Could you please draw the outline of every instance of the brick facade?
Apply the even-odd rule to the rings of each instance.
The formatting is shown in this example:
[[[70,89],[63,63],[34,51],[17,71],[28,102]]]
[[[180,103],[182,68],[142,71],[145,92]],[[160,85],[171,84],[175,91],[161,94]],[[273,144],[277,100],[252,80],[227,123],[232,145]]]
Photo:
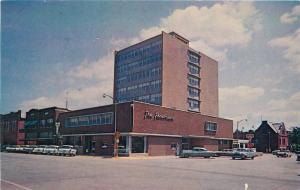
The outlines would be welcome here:
[[[20,145],[24,144],[24,130],[23,132],[24,124],[24,120],[21,116],[21,110],[20,110],[16,112],[12,112],[8,114],[1,114],[1,121],[0,125],[1,131],[1,144],[4,145]]]
[[[189,148],[196,146],[204,147],[210,150],[219,150],[225,148],[230,148],[230,143],[232,139],[232,128],[233,122],[230,120],[209,116],[191,112],[172,109],[150,104],[136,102],[129,102],[116,104],[117,112],[117,129],[120,133],[121,137],[126,138],[126,143],[132,142],[135,137],[143,138],[141,146],[145,146],[144,152],[151,156],[164,155],[174,155],[179,145],[181,145],[184,139],[189,139]],[[59,118],[61,125],[60,133],[63,137],[64,143],[82,146],[84,150],[89,149],[87,152],[97,155],[111,155],[113,151],[114,137],[114,122],[108,125],[83,126],[73,127],[66,127],[64,122],[68,118],[77,116],[99,114],[99,113],[114,112],[115,105],[104,106],[62,113]],[[217,124],[217,131],[207,131],[205,127],[207,122],[212,122]],[[220,145],[220,141],[228,143]],[[75,139],[81,138],[80,143],[74,143],[80,141]],[[133,147],[125,147],[130,149]]]

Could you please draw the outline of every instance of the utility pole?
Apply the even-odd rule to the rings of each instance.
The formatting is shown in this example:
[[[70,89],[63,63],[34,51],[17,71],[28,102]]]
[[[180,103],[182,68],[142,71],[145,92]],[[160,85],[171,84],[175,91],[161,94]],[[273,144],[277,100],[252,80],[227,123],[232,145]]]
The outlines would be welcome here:
[[[117,131],[117,125],[116,121],[117,123],[116,117],[117,119],[116,115],[117,117],[117,112],[116,108],[117,108],[115,100],[113,97],[104,93],[103,95],[103,99],[104,98],[108,97],[112,99],[114,106],[114,157],[116,157],[117,159],[118,155],[118,146],[119,142],[120,132]]]
[[[69,91],[66,91],[66,95],[65,108],[68,109],[68,97]]]

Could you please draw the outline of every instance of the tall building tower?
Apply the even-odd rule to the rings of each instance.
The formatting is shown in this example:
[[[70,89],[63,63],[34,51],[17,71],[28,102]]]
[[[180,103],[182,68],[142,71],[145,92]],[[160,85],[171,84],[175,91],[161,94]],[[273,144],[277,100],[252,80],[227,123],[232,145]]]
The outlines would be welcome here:
[[[218,62],[200,52],[196,51],[189,47],[189,41],[183,37],[174,32],[168,33],[162,32],[161,34],[121,50],[115,52],[114,97],[117,103],[135,100],[186,111],[190,111],[199,112],[204,115],[218,116]]]

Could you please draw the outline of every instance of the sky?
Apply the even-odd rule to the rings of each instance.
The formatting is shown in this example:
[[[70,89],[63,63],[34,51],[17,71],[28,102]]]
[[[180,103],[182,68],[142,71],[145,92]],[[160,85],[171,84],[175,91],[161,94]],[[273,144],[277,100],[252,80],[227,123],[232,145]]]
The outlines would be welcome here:
[[[112,94],[113,82],[113,51],[120,49],[161,33],[174,31],[190,40],[191,47],[200,51],[217,60],[219,64],[219,99],[220,117],[234,119],[234,129],[238,120],[248,119],[240,124],[240,128],[249,129],[258,127],[262,119],[274,122],[284,122],[287,128],[300,125],[300,2],[139,2],[51,2],[47,1],[35,2],[23,2],[11,1],[1,3],[1,113],[6,113],[20,109],[24,113],[32,108],[44,108],[50,106],[64,107],[67,95],[69,109],[78,109],[98,106],[112,103],[110,99],[102,98],[103,93]]]

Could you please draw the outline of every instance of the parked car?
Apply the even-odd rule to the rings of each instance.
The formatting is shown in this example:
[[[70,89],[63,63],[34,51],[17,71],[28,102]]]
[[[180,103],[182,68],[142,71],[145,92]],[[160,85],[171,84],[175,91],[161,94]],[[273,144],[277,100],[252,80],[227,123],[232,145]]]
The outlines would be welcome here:
[[[23,151],[23,146],[17,145],[16,144],[15,152],[20,153],[24,152]]]
[[[24,145],[23,148],[23,152],[25,153],[29,153],[29,154],[33,153],[34,148],[38,147],[35,145]]]
[[[9,145],[11,146],[7,146],[6,149],[7,152],[16,152],[16,147],[17,149],[16,145]]]
[[[278,155],[276,154],[281,150],[276,150],[272,151],[273,156],[274,155]]]
[[[47,146],[43,145],[38,145],[40,146],[35,147],[32,152],[33,153],[38,154],[42,154],[44,150],[44,148]]]
[[[180,156],[181,158],[196,157],[202,157],[207,158],[214,157],[217,155],[214,152],[210,151],[207,150],[207,149],[199,147],[195,147],[191,150],[182,150],[182,152]]]
[[[290,157],[293,155],[289,152],[291,151],[285,150],[282,150],[278,151],[276,155],[278,156],[276,157]]]
[[[235,158],[244,159],[248,159],[246,158],[254,159],[255,155],[255,152],[253,150],[244,148],[240,148],[235,150],[234,151],[232,155],[232,159],[237,159]]]
[[[64,155],[72,156],[76,156],[77,150],[73,147],[75,146],[69,145],[64,145],[60,147],[59,147],[58,151],[58,155],[59,155],[66,156]]]
[[[59,146],[53,145],[48,145],[50,146],[46,146],[43,151],[43,154],[45,154],[58,155],[58,152]]]
[[[9,147],[6,145],[1,145],[1,152],[6,151],[6,147]]]

